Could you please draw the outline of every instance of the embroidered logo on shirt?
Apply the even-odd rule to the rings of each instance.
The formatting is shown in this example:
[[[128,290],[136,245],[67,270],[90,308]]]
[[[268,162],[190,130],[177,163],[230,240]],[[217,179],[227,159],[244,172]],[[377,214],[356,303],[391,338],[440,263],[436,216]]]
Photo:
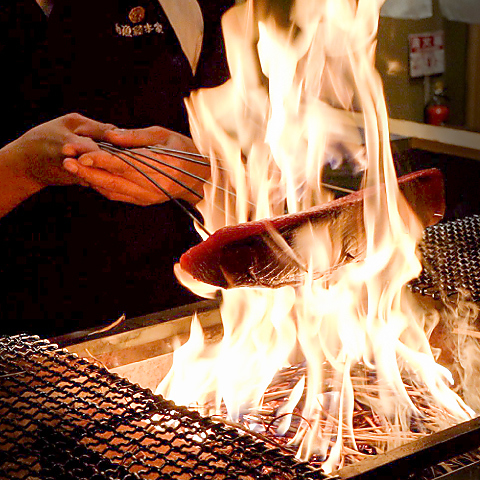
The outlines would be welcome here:
[[[148,22],[142,23],[145,19],[146,13],[144,7],[138,6],[131,9],[128,14],[128,18],[131,23],[122,24],[118,23],[115,24],[115,31],[117,35],[124,37],[135,37],[152,34],[163,34],[163,25],[159,22],[152,23]]]
[[[133,37],[140,36],[146,34],[150,34],[154,33],[159,34],[163,33],[163,25],[157,22],[153,24],[148,23],[137,25],[132,26],[128,25],[115,24],[115,30],[117,34],[123,37]]]

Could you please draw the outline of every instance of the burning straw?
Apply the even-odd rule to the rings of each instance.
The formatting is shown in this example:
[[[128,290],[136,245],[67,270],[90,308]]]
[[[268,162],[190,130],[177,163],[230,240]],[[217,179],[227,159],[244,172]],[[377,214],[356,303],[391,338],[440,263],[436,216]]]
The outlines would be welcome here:
[[[419,413],[418,417],[412,419],[407,429],[401,430],[395,422],[382,413],[381,408],[376,411],[380,396],[380,388],[371,370],[362,365],[357,365],[351,377],[354,388],[355,403],[353,415],[353,437],[341,447],[342,466],[348,465],[372,455],[382,454],[394,447],[427,436],[432,433],[440,431],[456,421],[447,410],[436,405],[426,389],[418,385],[411,379],[405,383],[408,394],[417,407]],[[189,405],[203,414],[216,411],[212,418],[217,421],[244,431],[257,438],[289,454],[295,454],[297,450],[294,440],[299,431],[313,429],[312,423],[302,415],[306,394],[304,378],[307,373],[306,365],[300,364],[280,370],[265,392],[259,406],[244,414],[235,422],[228,420],[228,411],[223,403],[217,412],[214,405],[206,403],[200,406]],[[319,424],[322,430],[338,430],[338,419],[332,416],[319,400],[318,404]],[[334,385],[334,381],[328,381],[324,387],[324,397],[328,397],[330,402],[338,401],[341,385]],[[285,411],[285,406],[300,383],[301,387],[298,403],[290,410]],[[327,457],[313,454],[309,459],[312,466],[321,468]],[[327,450],[331,449],[335,443],[331,441]],[[347,429],[348,425],[344,423],[343,428]]]

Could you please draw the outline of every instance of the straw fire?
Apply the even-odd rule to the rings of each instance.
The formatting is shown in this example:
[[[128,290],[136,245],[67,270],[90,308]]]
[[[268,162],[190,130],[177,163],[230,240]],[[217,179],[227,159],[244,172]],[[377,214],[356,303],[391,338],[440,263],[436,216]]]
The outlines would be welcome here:
[[[208,232],[254,220],[299,212],[332,199],[332,191],[324,188],[323,167],[341,168],[347,163],[351,171],[364,171],[364,186],[374,193],[365,197],[359,219],[365,238],[341,238],[352,246],[364,241],[365,258],[336,267],[340,253],[338,238],[327,225],[306,224],[296,231],[293,246],[286,246],[274,231],[270,232],[272,244],[304,269],[301,283],[273,288],[236,288],[223,290],[222,319],[225,333],[220,344],[205,346],[200,326],[194,319],[189,342],[175,352],[173,368],[156,391],[180,404],[198,406],[211,415],[224,411],[232,421],[245,423],[251,430],[266,433],[266,416],[274,422],[276,433],[297,450],[300,459],[317,458],[327,472],[366,453],[376,453],[472,417],[473,412],[450,388],[452,374],[436,363],[428,339],[430,317],[413,300],[404,286],[422,269],[415,250],[423,228],[398,188],[390,149],[387,112],[380,78],[374,67],[375,42],[380,0],[298,0],[294,3],[249,1],[230,10],[222,20],[232,78],[220,88],[195,92],[187,102],[196,146],[212,158],[213,187],[206,187],[205,199],[200,206]],[[178,278],[195,291],[207,296],[217,288],[196,282],[177,267]]]

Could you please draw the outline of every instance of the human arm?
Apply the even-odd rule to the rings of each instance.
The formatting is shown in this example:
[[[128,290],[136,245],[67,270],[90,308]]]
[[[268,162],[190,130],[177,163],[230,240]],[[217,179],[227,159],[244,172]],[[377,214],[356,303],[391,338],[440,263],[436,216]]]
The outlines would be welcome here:
[[[111,200],[123,201],[140,205],[149,205],[166,201],[170,198],[156,187],[134,168],[130,166],[116,156],[101,150],[97,150],[83,155],[78,158],[67,158],[64,162],[65,169],[74,174]],[[192,193],[167,176],[157,172],[137,162],[130,157],[124,157],[129,161],[133,163],[151,176],[172,197],[182,199],[194,204],[198,202],[202,194],[204,181],[210,174],[209,166],[204,166],[170,156],[144,151],[150,156],[156,158],[170,166],[156,165],[162,170],[172,177],[181,182],[197,193],[196,195]],[[148,128],[128,130],[114,129],[106,132],[105,137],[106,141],[120,147],[137,148],[142,151],[141,147],[155,145],[191,153],[198,153],[193,141],[188,137],[161,127],[148,127]],[[187,174],[181,172],[177,169],[185,170]],[[144,158],[148,163],[155,163]]]
[[[100,123],[77,114],[68,114],[40,125],[33,128],[17,139],[0,149],[0,218],[6,214],[26,199],[48,185],[64,185],[78,183],[84,183],[81,179],[67,172],[62,166],[63,159],[68,156],[77,156],[99,149],[94,140],[102,140],[107,132],[115,127],[113,125]]]

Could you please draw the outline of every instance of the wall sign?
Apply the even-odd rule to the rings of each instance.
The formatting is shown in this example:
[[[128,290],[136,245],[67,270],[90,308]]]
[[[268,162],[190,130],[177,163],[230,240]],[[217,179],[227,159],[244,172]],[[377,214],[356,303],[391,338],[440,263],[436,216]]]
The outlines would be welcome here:
[[[410,78],[415,78],[444,73],[445,67],[444,31],[436,31],[438,32],[415,34],[408,35],[409,45]]]

